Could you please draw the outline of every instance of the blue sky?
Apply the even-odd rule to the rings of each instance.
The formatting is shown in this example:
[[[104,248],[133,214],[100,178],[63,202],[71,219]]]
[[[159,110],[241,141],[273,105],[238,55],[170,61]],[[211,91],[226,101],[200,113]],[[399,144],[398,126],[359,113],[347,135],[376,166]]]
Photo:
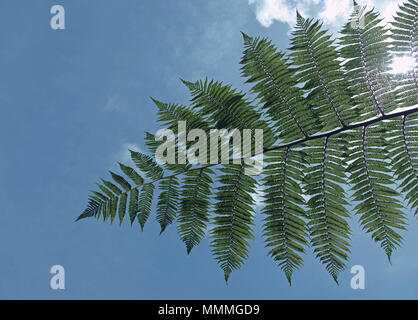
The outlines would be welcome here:
[[[143,233],[136,227],[111,225],[91,220],[74,223],[75,219],[85,207],[88,193],[98,178],[106,175],[108,169],[116,169],[116,161],[127,161],[127,148],[143,150],[143,131],[157,131],[155,109],[149,97],[169,102],[187,103],[189,97],[186,88],[178,81],[179,77],[192,81],[208,76],[247,90],[240,77],[239,62],[242,51],[241,32],[269,37],[282,49],[287,48],[289,21],[281,12],[292,9],[297,3],[306,13],[332,17],[332,3],[328,1],[232,0],[177,0],[173,1],[129,0],[52,1],[42,0],[5,0],[0,3],[0,145],[3,153],[0,159],[0,257],[0,298],[7,299],[101,299],[314,299],[414,298],[418,296],[418,257],[415,245],[418,240],[418,222],[411,216],[408,234],[404,232],[405,244],[394,255],[390,266],[382,249],[356,227],[357,217],[352,218],[353,242],[351,259],[337,286],[309,249],[305,257],[305,266],[295,274],[293,287],[289,288],[285,277],[267,254],[261,238],[261,223],[255,227],[256,239],[251,244],[250,257],[240,271],[232,274],[227,287],[222,272],[211,256],[207,239],[188,256],[173,226],[160,237],[158,223],[151,217]],[[366,290],[351,290],[350,285],[350,267],[357,264],[364,265],[366,272]],[[50,7],[57,3],[66,8],[66,30],[50,29]],[[62,265],[66,272],[66,290],[50,289],[50,267],[56,264]],[[374,1],[384,10],[389,10],[391,1]],[[334,29],[339,20],[329,21],[329,26]],[[273,10],[279,4],[283,10]]]

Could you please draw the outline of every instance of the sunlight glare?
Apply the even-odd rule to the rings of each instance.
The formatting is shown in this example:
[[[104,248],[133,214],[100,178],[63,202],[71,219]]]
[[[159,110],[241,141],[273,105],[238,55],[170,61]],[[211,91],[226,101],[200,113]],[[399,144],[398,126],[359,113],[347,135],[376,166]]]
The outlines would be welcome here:
[[[413,70],[416,66],[416,62],[414,58],[410,56],[402,56],[400,57],[395,57],[390,67],[390,71],[389,72],[393,74],[398,74],[407,73]]]

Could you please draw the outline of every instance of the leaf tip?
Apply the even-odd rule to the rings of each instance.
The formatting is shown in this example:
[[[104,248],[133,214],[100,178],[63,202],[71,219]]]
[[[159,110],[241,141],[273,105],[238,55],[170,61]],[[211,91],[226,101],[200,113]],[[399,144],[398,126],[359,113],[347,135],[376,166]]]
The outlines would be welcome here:
[[[150,98],[157,107],[160,107],[163,103],[160,101],[152,97],[150,97]]]
[[[181,78],[180,77],[181,82],[187,87],[190,89],[193,89],[193,83],[188,81]]]
[[[290,272],[286,272],[286,277],[290,288],[292,285],[292,274]]]
[[[229,283],[229,280],[230,272],[226,272],[224,273],[224,277],[226,285],[227,287]]]
[[[190,255],[191,251],[192,251],[192,247],[191,246],[187,246],[186,249],[187,255]]]
[[[246,43],[251,40],[251,37],[247,35],[247,34],[242,31],[241,32],[241,33],[243,37],[244,43]]]
[[[159,234],[160,235],[162,235],[166,228],[166,226],[161,226],[161,230]]]

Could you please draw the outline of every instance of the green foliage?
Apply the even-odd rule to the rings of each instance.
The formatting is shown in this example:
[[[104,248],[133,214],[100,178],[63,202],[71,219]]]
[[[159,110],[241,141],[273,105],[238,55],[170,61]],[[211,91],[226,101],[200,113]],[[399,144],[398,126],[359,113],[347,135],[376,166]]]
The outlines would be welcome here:
[[[340,38],[335,41],[319,20],[304,18],[298,13],[289,51],[280,52],[268,39],[243,35],[244,49],[241,61],[242,75],[251,86],[250,93],[246,94],[218,81],[206,79],[194,82],[182,80],[191,93],[190,106],[164,103],[154,99],[159,123],[172,131],[179,142],[178,121],[187,121],[187,129],[199,128],[207,132],[211,129],[264,129],[263,153],[265,165],[260,177],[248,175],[249,164],[242,159],[230,164],[157,164],[152,157],[161,142],[151,133],[144,135],[149,154],[131,151],[131,157],[137,169],[119,163],[121,174],[110,172],[111,180],[102,179],[96,191],[91,191],[87,207],[77,220],[92,217],[113,222],[117,215],[121,224],[127,215],[132,226],[137,219],[141,230],[154,210],[153,201],[155,190],[159,199],[155,204],[156,218],[161,227],[161,233],[174,223],[188,254],[208,234],[213,255],[223,271],[227,282],[232,271],[239,269],[247,259],[257,210],[254,194],[262,192],[263,236],[269,254],[282,270],[290,284],[294,272],[303,265],[303,256],[309,247],[336,282],[349,259],[351,234],[349,222],[353,216],[357,217],[361,226],[383,249],[389,259],[402,242],[402,231],[406,229],[408,216],[405,205],[418,214],[418,105],[417,64],[418,4],[416,0],[407,0],[399,9],[389,31],[376,11],[360,7],[353,11],[350,21],[343,27]],[[416,63],[407,74],[395,76],[389,73],[393,59],[401,55],[412,57]],[[358,27],[358,21],[365,21],[365,28]],[[187,147],[195,143],[187,141]]]
[[[355,192],[353,196],[354,200],[360,203],[355,208],[356,213],[360,216],[360,223],[367,232],[372,234],[372,238],[377,242],[379,242],[390,260],[393,251],[397,246],[401,244],[402,238],[396,231],[404,228],[406,217],[402,211],[402,207],[398,200],[399,194],[392,188],[394,182],[390,174],[389,162],[385,150],[387,143],[385,137],[385,129],[380,125],[363,127],[354,132],[350,140],[351,146],[349,161],[353,161],[348,168],[351,183]]]
[[[153,180],[157,180],[161,179],[164,175],[164,172],[162,168],[156,163],[154,161],[151,157],[145,154],[133,151],[129,151],[131,152],[131,157],[136,166],[143,172],[145,173],[146,177]]]
[[[228,281],[230,274],[233,270],[239,269],[243,262],[248,256],[249,239],[253,239],[252,228],[255,211],[253,207],[254,201],[252,194],[255,193],[256,181],[251,177],[244,174],[245,166],[243,162],[241,165],[226,165],[218,171],[222,172],[219,178],[220,185],[217,189],[216,193],[215,216],[213,220],[214,227],[211,232],[211,239],[212,251],[216,259],[224,272],[225,280]]]
[[[214,173],[210,168],[202,168],[201,169],[187,172],[183,181],[183,187],[181,197],[181,211],[178,220],[179,224],[177,230],[181,239],[185,243],[188,255],[194,246],[198,245],[205,234],[209,220],[209,214],[208,214],[210,205],[211,185],[213,181],[211,177]]]
[[[148,218],[151,213],[152,202],[154,194],[155,187],[153,183],[148,183],[144,185],[143,185],[139,199],[137,203],[137,218],[142,231]],[[135,216],[131,219],[131,224],[134,222]]]
[[[291,50],[292,65],[297,68],[297,72],[296,76],[298,84],[303,84],[304,91],[308,94],[306,99],[323,125],[323,130],[328,130],[337,127],[343,127],[354,120],[355,115],[349,103],[349,96],[345,90],[347,84],[342,72],[338,58],[340,57],[331,35],[327,31],[322,28],[322,24],[319,20],[305,19],[297,12],[297,23],[291,41],[292,45]]]
[[[415,114],[402,116],[400,119],[394,121],[393,125],[394,125],[390,133],[389,147],[388,148],[390,151],[389,155],[392,160],[392,167],[396,177],[400,184],[399,186],[406,199],[416,215],[418,214],[418,147],[416,142],[418,139],[418,116]]]
[[[303,192],[300,186],[305,166],[303,159],[306,155],[289,147],[281,150],[272,151],[266,154],[266,159],[267,165],[264,172],[265,175],[262,181],[264,187],[265,197],[263,212],[266,215],[263,236],[265,237],[267,247],[271,248],[269,253],[285,273],[290,284],[291,278],[293,272],[302,265],[303,261],[300,255],[308,244],[307,240],[308,236],[307,226],[304,218],[306,217],[304,207],[307,204],[302,196]]]
[[[273,122],[273,130],[279,133],[279,137],[286,141],[292,141],[299,138],[307,137],[311,133],[315,133],[315,115],[304,102],[302,90],[296,86],[295,69],[292,69],[290,64],[283,53],[278,52],[268,39],[252,38],[243,33],[245,50],[241,63],[243,66],[242,71],[242,75],[248,78],[247,83],[255,83],[252,90],[264,105],[263,108],[266,112],[268,116]],[[311,129],[308,133],[305,128]]]
[[[128,166],[122,165],[124,164],[119,163],[121,169],[123,173],[129,177],[135,184],[139,186],[143,184],[144,180],[134,169]]]
[[[361,115],[355,121],[362,121],[374,116],[382,116],[396,108],[394,87],[395,83],[390,82],[389,77],[385,72],[387,72],[391,63],[391,55],[389,49],[388,34],[387,29],[380,25],[382,19],[379,19],[377,13],[373,11],[366,12],[366,7],[352,13],[352,20],[357,21],[364,21],[366,28],[353,28],[350,21],[343,29],[342,32],[341,43],[343,46],[341,50],[343,58],[347,61],[344,66],[349,85],[350,90],[355,93],[354,102],[361,110]]]
[[[309,165],[305,171],[305,189],[307,194],[311,197],[308,202],[309,209],[308,216],[309,221],[308,226],[312,245],[317,258],[323,263],[336,282],[338,275],[344,268],[344,260],[348,260],[349,246],[348,240],[350,232],[348,224],[346,220],[349,214],[345,206],[347,205],[345,192],[341,185],[345,183],[346,178],[345,173],[342,169],[344,166],[344,158],[347,153],[347,141],[345,136],[341,134],[314,140],[309,142],[305,152],[309,153]]]
[[[392,29],[393,49],[396,54],[401,56],[406,55],[413,58],[416,62],[418,58],[418,2],[415,0],[409,0],[399,7],[399,9],[392,23],[393,28]],[[407,105],[413,105],[418,104],[418,95],[417,91],[418,87],[418,66],[416,66],[411,70],[410,74],[403,75],[398,83],[403,86],[399,93],[400,103]]]
[[[157,220],[161,227],[161,233],[163,233],[166,227],[170,224],[174,222],[176,216],[176,212],[178,204],[178,181],[177,177],[173,176],[169,178],[162,180],[160,184],[161,194],[160,192],[157,208]]]

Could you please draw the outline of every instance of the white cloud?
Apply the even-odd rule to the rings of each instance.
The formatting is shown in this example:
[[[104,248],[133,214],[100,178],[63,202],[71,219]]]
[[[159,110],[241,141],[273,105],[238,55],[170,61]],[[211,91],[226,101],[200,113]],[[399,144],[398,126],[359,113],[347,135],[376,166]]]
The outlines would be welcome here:
[[[339,23],[343,20],[346,21],[349,17],[353,7],[353,2],[350,0],[342,0],[338,1],[334,0],[325,0],[323,4],[324,6],[323,10],[319,13],[319,17],[329,24],[334,24]]]
[[[264,27],[268,27],[273,24],[274,20],[276,20],[287,23],[290,25],[294,25],[296,20],[295,13],[296,7],[291,5],[285,0],[249,0],[249,5],[255,5],[256,11],[256,18]]]
[[[398,10],[399,4],[401,4],[401,1],[382,1],[384,2],[383,5],[377,5],[377,7],[382,14],[382,15],[385,20],[385,22],[389,22],[393,20],[393,16],[395,15]]]
[[[353,7],[353,0],[248,0],[248,4],[254,6],[256,17],[260,24],[266,27],[270,26],[276,21],[287,23],[292,29],[296,20],[296,10],[299,10],[304,17],[319,17],[328,25],[332,27],[340,28],[349,17]],[[370,8],[376,7],[382,14],[386,21],[390,21],[396,11],[398,4],[398,0],[358,0],[357,2],[362,5],[366,5]]]
[[[416,61],[414,57],[410,56],[401,56],[399,57],[395,57],[390,67],[391,67],[390,73],[395,74],[403,74],[414,71],[413,70],[416,65]]]

